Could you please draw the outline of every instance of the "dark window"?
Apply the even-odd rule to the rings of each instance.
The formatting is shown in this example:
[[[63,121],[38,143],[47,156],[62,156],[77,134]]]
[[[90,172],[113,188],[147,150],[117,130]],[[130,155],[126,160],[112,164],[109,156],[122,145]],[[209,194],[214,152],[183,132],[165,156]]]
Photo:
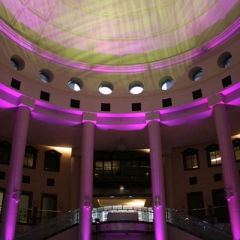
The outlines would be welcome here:
[[[41,91],[40,95],[40,99],[47,101],[49,101],[50,97],[50,93],[49,93],[42,91]]]
[[[231,77],[232,76],[228,76],[223,79],[222,80],[222,84],[223,88],[224,88],[232,84]]]
[[[36,164],[37,154],[38,150],[30,146],[27,146],[25,150],[24,163],[24,168],[30,168],[34,169],[36,168]]]
[[[198,169],[200,168],[199,163],[198,154],[198,150],[196,149],[188,148],[188,149],[182,152],[183,156],[184,166],[184,170],[189,170]]]
[[[235,157],[236,161],[240,161],[240,139],[239,138],[235,138],[237,139],[233,140],[233,145]]]
[[[132,103],[132,111],[141,111],[141,103]]]
[[[110,104],[108,103],[101,103],[101,111],[110,111]]]
[[[47,186],[54,186],[55,180],[53,179],[48,178],[47,181]]]
[[[190,177],[189,180],[190,185],[194,185],[197,184],[197,177]]]
[[[220,173],[216,174],[214,174],[214,181],[222,181],[222,174]]]
[[[3,180],[5,179],[5,172],[0,171],[0,179]]]
[[[48,150],[50,151],[46,151],[45,154],[44,166],[44,170],[47,171],[59,172],[60,168],[60,158],[62,154],[54,150]]]
[[[22,183],[30,183],[30,176],[27,176],[23,175],[22,179]]]
[[[214,144],[210,145],[210,146],[206,148],[207,157],[209,166],[216,166],[221,165],[221,157],[220,153],[219,146],[218,144]]]
[[[70,106],[70,107],[75,108],[79,108],[80,106],[80,101],[79,100],[71,99]]]
[[[192,92],[193,97],[193,101],[194,100],[198,99],[202,97],[202,93],[201,89],[197,90]]]
[[[167,98],[169,99],[162,99],[162,104],[163,108],[166,107],[172,106],[172,102],[171,98]]]
[[[12,77],[11,86],[12,87],[18,90],[20,89],[21,82],[13,78]]]
[[[5,164],[9,164],[11,152],[11,145],[10,143],[6,141],[2,141],[1,143],[0,141],[0,163]]]

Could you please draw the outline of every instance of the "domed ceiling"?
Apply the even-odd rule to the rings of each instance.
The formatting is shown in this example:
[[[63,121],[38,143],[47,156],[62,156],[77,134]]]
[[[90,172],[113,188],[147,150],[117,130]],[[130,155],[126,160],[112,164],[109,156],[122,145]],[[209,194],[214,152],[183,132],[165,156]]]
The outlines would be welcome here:
[[[115,65],[127,65],[138,64],[157,61],[167,59],[196,48],[202,46],[210,40],[216,37],[235,22],[239,16],[240,8],[240,1],[236,0],[143,0],[129,0],[125,1],[121,0],[0,0],[0,8],[1,16],[5,24],[21,36],[37,46],[55,55],[62,57],[67,60],[72,60],[92,64]]]

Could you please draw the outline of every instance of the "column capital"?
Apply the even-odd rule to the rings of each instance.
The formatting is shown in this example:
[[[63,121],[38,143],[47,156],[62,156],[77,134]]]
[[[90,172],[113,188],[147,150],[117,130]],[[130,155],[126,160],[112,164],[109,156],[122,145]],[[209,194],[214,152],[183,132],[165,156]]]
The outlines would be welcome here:
[[[152,121],[161,122],[160,118],[160,114],[157,110],[157,112],[154,112],[146,113],[146,122],[148,123]]]
[[[96,124],[97,120],[97,115],[95,113],[91,113],[83,112],[82,116],[82,120],[83,124],[85,122],[91,122],[95,124]]]
[[[31,111],[34,110],[35,106],[35,102],[34,100],[29,98],[22,95],[22,97],[21,95],[18,99],[18,106],[23,106],[28,107]]]
[[[221,104],[225,104],[225,99],[223,94],[219,93],[217,94],[212,96],[208,98],[208,106],[211,108],[215,107],[214,106],[214,105]]]

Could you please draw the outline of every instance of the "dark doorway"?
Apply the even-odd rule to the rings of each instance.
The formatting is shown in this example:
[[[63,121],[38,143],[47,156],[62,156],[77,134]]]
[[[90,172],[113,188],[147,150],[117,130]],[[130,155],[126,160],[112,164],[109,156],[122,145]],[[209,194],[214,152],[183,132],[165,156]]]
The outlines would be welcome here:
[[[56,216],[57,204],[57,195],[43,194],[42,195],[41,212],[41,220],[43,221],[47,220]]]
[[[203,194],[202,192],[194,192],[192,193],[187,193],[188,207],[188,214],[199,219],[204,220],[205,216],[205,211],[204,207]]]
[[[227,201],[225,197],[225,193],[224,189],[215,189],[217,190],[212,190],[213,207],[214,211],[214,216],[216,217],[216,221],[219,222],[229,222],[229,215]]]

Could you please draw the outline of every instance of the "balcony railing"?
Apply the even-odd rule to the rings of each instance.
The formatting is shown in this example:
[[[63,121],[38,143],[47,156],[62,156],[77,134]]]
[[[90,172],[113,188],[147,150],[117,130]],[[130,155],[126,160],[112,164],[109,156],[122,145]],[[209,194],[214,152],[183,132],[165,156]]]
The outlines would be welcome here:
[[[151,208],[139,208],[126,206],[122,205],[118,206],[111,206],[98,208],[94,208],[92,212],[93,227],[92,231],[96,233],[105,232],[142,232],[153,232],[153,226],[151,225],[154,220],[153,209]],[[177,210],[166,209],[166,219],[167,223],[184,231],[190,233],[203,239],[216,240],[232,240],[232,237],[230,233],[209,223],[202,221],[184,213],[176,211]],[[79,221],[79,214],[78,209],[73,211],[72,211],[44,222],[17,236],[16,239],[21,240],[39,240],[44,239],[57,233],[65,230],[78,223]],[[106,216],[109,212],[114,213],[133,212],[138,213],[138,221],[121,221],[107,222],[107,218]],[[95,223],[95,218],[99,218],[100,222],[98,226]]]

